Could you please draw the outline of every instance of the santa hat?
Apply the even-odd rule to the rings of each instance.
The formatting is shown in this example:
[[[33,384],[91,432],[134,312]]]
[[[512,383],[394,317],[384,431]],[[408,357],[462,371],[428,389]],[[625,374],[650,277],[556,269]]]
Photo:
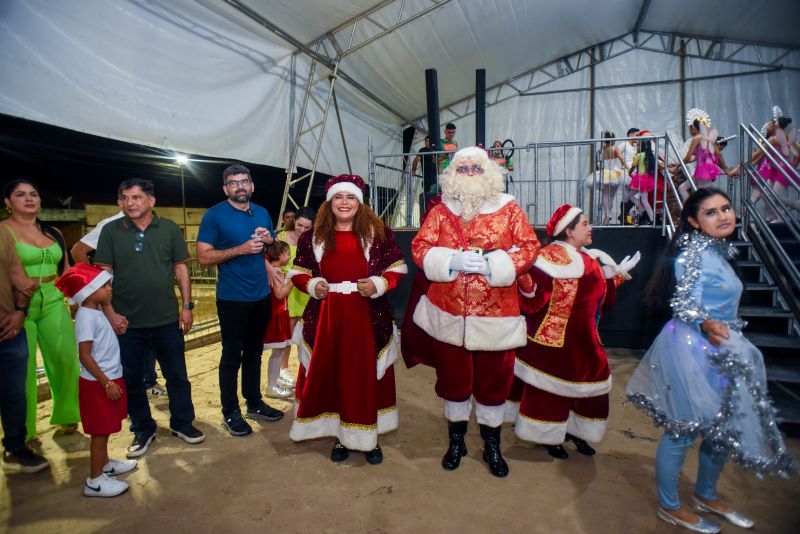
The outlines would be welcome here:
[[[634,135],[641,137],[652,136],[652,135],[650,131],[645,129],[646,130],[642,130],[636,134]]]
[[[54,284],[68,299],[71,304],[81,304],[86,298],[90,296],[112,278],[111,274],[107,271],[98,267],[83,263],[77,263],[61,276]]]
[[[565,204],[556,209],[548,223],[546,229],[548,237],[558,236],[570,223],[583,212],[580,208]]]
[[[327,183],[325,188],[326,192],[326,201],[330,201],[335,194],[341,192],[345,192],[350,193],[356,196],[360,203],[363,203],[363,193],[365,188],[365,184],[362,178],[357,175],[342,174],[338,176],[330,178]]]

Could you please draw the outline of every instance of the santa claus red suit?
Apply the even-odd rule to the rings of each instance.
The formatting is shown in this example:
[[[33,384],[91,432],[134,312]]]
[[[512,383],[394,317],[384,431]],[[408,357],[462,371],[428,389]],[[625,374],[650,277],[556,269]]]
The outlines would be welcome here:
[[[591,455],[595,452],[585,441],[600,442],[606,431],[612,380],[609,365],[597,329],[600,314],[610,308],[615,300],[617,287],[630,276],[626,273],[638,260],[638,254],[631,260],[627,258],[619,265],[603,251],[583,248],[591,243],[591,227],[579,208],[564,205],[555,212],[547,227],[548,236],[556,240],[543,248],[529,273],[520,280],[522,310],[527,323],[527,345],[517,351],[514,382],[508,405],[507,420],[515,423],[515,433],[519,438],[547,445],[551,456],[564,459],[568,456],[562,445],[566,438],[575,442],[580,453]]]
[[[334,461],[343,461],[351,450],[366,451],[369,463],[380,463],[383,457],[377,441],[379,434],[398,428],[393,363],[399,353],[399,336],[391,317],[390,305],[385,295],[396,286],[407,270],[402,254],[396,245],[392,233],[367,206],[362,205],[364,184],[359,176],[342,175],[329,180],[326,186],[326,203],[321,207],[313,230],[302,235],[298,243],[297,256],[289,274],[296,287],[312,296],[294,333],[301,365],[296,388],[295,418],[290,433],[291,440],[301,440],[330,436],[338,438],[330,457]]]
[[[412,244],[413,258],[430,282],[426,294],[420,298],[413,315],[414,323],[431,337],[433,364],[437,371],[436,392],[444,401],[445,416],[449,423],[450,446],[442,461],[443,468],[451,470],[459,466],[461,457],[467,453],[464,438],[474,397],[477,418],[485,444],[483,458],[494,476],[505,477],[509,470],[500,452],[500,428],[503,421],[504,406],[513,378],[514,349],[526,345],[525,319],[520,315],[516,277],[529,269],[539,250],[539,243],[523,211],[511,196],[502,193],[503,182],[500,169],[481,148],[471,147],[458,151],[445,172],[440,175],[443,202],[431,209]]]

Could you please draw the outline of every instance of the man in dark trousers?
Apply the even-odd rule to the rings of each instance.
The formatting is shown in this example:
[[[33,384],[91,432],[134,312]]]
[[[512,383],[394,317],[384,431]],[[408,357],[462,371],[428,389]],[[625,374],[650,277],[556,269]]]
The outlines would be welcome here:
[[[234,436],[244,436],[252,433],[252,427],[242,418],[237,391],[238,372],[242,371],[242,392],[247,404],[246,416],[253,420],[278,421],[284,413],[267,405],[261,396],[261,358],[263,350],[263,338],[271,316],[271,307],[266,263],[263,254],[264,246],[274,243],[273,225],[268,210],[250,201],[254,186],[248,167],[238,164],[229,166],[223,173],[223,191],[227,198],[207,211],[201,222],[197,238],[197,253],[199,262],[204,265],[218,265],[217,308],[222,340],[222,351],[219,369],[220,392],[223,418],[222,425]]]

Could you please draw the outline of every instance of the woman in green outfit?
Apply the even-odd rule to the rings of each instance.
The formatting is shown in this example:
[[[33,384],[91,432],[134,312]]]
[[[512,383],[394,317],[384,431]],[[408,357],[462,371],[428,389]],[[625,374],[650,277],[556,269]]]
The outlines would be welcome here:
[[[292,228],[284,230],[277,235],[277,239],[288,243],[290,247],[290,261],[284,268],[286,272],[292,267],[297,253],[297,243],[301,235],[312,228],[316,214],[311,207],[303,207],[297,211]],[[292,333],[298,321],[302,316],[310,296],[293,287],[287,299],[290,318],[290,326]],[[289,351],[285,350],[281,363],[281,377],[278,384],[285,389],[290,389],[294,387],[295,381],[288,368],[288,361]]]
[[[42,206],[38,189],[32,182],[25,180],[15,180],[6,185],[3,192],[4,200],[10,214],[9,218],[1,223],[14,239],[18,253],[28,276],[39,283],[39,287],[31,299],[24,324],[29,348],[29,358],[26,382],[27,412],[27,441],[36,440],[37,400],[36,361],[37,343],[40,348],[52,395],[51,424],[61,425],[63,431],[74,432],[80,419],[78,403],[78,387],[79,365],[74,325],[63,295],[54,285],[55,279],[69,267],[63,236],[56,228],[38,219],[37,214]]]

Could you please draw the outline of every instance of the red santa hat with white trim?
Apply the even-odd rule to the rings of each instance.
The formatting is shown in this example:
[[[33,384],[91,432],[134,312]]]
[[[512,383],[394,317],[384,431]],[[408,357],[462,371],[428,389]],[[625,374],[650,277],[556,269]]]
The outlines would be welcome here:
[[[107,271],[98,267],[83,263],[78,263],[73,266],[58,279],[56,280],[54,285],[66,296],[71,304],[80,304],[87,298],[100,288],[107,282],[112,279],[112,275]]]
[[[548,223],[546,229],[548,237],[556,236],[563,232],[570,223],[584,211],[578,207],[574,207],[568,204],[565,204],[556,209]]]
[[[343,192],[350,193],[356,196],[360,203],[363,203],[363,197],[365,186],[363,179],[357,175],[342,174],[338,176],[330,178],[326,184],[326,201],[330,201],[336,193]]]

